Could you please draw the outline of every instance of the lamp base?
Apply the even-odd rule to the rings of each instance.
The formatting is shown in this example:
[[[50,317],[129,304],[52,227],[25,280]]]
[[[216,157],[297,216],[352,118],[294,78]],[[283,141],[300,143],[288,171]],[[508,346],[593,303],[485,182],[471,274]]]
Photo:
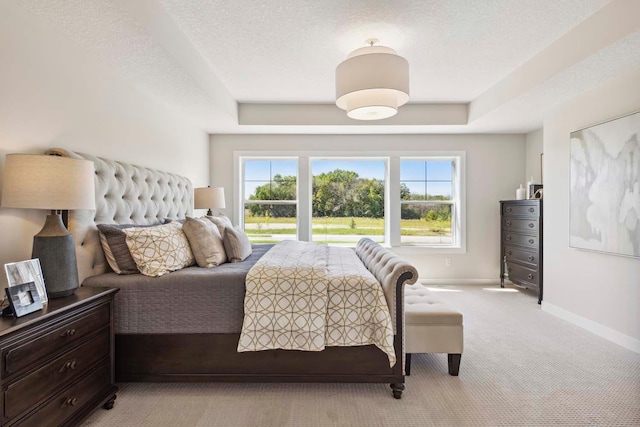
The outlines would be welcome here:
[[[73,235],[63,226],[61,215],[56,214],[47,215],[46,221],[42,230],[34,236],[32,258],[39,258],[41,266],[48,298],[60,298],[73,294],[79,285],[75,247]]]

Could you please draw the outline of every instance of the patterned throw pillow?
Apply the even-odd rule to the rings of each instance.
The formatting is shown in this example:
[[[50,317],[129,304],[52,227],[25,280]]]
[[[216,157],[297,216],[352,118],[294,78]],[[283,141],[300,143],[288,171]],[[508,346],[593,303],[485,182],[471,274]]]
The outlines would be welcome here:
[[[97,224],[100,236],[100,241],[108,263],[112,270],[118,274],[135,274],[139,273],[138,267],[132,257],[126,242],[126,235],[123,230],[136,227],[154,227],[161,224],[144,225],[128,224]]]
[[[239,228],[230,227],[226,229],[223,239],[225,250],[228,258],[230,262],[238,262],[242,261],[252,254],[252,248],[248,236]]]
[[[148,276],[159,276],[194,264],[194,258],[188,241],[182,229],[182,225],[176,222],[149,228],[133,228],[125,229],[126,241],[132,257],[141,273]]]
[[[195,218],[187,217],[183,225],[183,231],[187,238],[198,266],[207,268],[214,267],[226,262],[227,258],[222,238],[217,226],[205,217],[203,218]]]
[[[225,229],[228,228],[233,228],[233,226],[229,218],[223,215],[218,215],[220,216],[206,216],[207,220],[208,219],[216,225],[222,237],[223,235],[224,238]]]

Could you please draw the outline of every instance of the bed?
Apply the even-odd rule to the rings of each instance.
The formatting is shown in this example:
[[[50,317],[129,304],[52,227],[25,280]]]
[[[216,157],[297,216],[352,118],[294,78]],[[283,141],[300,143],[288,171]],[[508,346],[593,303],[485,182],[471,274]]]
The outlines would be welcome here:
[[[119,275],[110,270],[101,247],[97,224],[133,224],[148,225],[192,215],[193,187],[187,178],[165,172],[60,149],[52,149],[47,154],[92,160],[96,169],[96,211],[74,211],[69,213],[69,229],[75,236],[79,274],[82,286],[119,287],[115,304],[116,381],[121,382],[189,382],[212,381],[245,382],[352,382],[389,383],[395,398],[400,398],[404,389],[404,345],[403,287],[418,280],[415,268],[397,258],[388,250],[370,241],[360,245],[356,251],[362,262],[382,286],[393,326],[392,351],[397,362],[391,367],[387,355],[374,345],[364,345],[349,347],[327,347],[322,351],[277,350],[237,352],[243,317],[244,278],[251,267],[270,250],[271,245],[254,245],[252,255],[243,262],[223,264],[212,269],[192,267],[154,278],[139,274]],[[203,276],[211,281],[203,286]]]

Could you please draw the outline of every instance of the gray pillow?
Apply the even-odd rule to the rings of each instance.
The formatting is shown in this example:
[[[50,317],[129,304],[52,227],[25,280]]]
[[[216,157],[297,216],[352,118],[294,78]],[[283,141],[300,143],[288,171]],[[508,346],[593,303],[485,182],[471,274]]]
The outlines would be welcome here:
[[[238,228],[226,227],[223,238],[223,242],[227,257],[230,262],[238,262],[242,261],[251,255],[252,249],[248,236],[242,230]]]
[[[205,217],[201,218],[195,218],[187,217],[183,224],[182,229],[187,238],[193,254],[198,266],[208,268],[217,266],[227,261],[223,241],[217,226]]]
[[[126,234],[121,230],[134,227],[152,227],[160,225],[158,224],[147,225],[127,224],[98,224],[97,227],[101,234],[101,241],[105,255],[110,266],[116,274],[134,274],[139,273],[137,266],[130,253],[130,251],[126,243]]]

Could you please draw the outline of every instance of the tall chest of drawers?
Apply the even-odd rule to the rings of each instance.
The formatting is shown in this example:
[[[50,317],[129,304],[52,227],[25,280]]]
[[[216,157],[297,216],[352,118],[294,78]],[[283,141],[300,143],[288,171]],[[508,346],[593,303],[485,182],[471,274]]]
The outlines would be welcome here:
[[[512,200],[500,202],[501,214],[501,259],[500,272],[501,286],[504,287],[505,276],[515,285],[534,290],[538,292],[538,303],[541,303],[543,296],[543,203],[541,199],[533,199],[529,200]]]
[[[2,389],[2,398],[0,402],[0,426],[69,426],[78,424],[100,405],[110,410],[116,397],[117,388],[114,384],[114,348],[113,303],[117,289],[80,287],[72,296],[50,300],[48,306],[42,310],[19,318],[0,318],[0,385]]]

